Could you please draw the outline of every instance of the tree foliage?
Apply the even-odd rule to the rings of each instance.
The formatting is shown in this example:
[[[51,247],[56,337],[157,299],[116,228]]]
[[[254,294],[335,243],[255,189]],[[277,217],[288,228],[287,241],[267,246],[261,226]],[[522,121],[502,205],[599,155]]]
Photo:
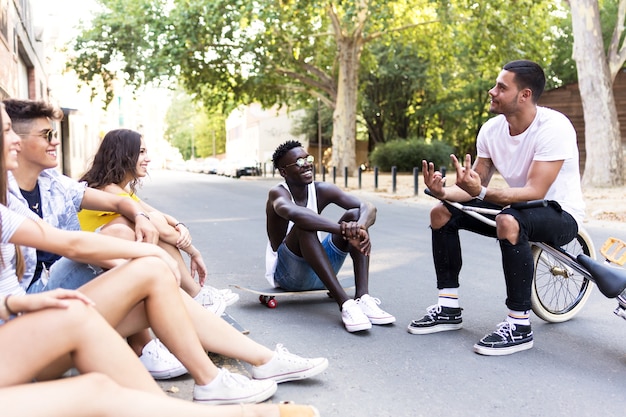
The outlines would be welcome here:
[[[371,146],[391,139],[416,137],[449,142],[461,152],[472,152],[477,131],[487,117],[487,92],[502,65],[513,59],[525,58],[536,60],[548,68],[557,55],[555,39],[560,39],[563,17],[558,15],[558,3],[547,0],[517,0],[514,7],[500,0],[300,0],[152,0],[100,0],[103,10],[82,33],[74,45],[76,55],[69,64],[85,82],[101,79],[110,98],[115,74],[122,73],[126,83],[169,82],[175,79],[205,108],[224,113],[239,105],[256,101],[268,108],[272,105],[307,106],[311,99],[317,99],[332,112],[334,165],[354,167],[354,142],[359,111],[368,129]],[[550,75],[557,83],[560,77]]]
[[[225,117],[220,114],[209,114],[206,109],[198,106],[186,92],[179,91],[174,97],[166,116],[167,127],[164,136],[167,141],[175,147],[179,149],[184,159],[201,158],[225,153]]]

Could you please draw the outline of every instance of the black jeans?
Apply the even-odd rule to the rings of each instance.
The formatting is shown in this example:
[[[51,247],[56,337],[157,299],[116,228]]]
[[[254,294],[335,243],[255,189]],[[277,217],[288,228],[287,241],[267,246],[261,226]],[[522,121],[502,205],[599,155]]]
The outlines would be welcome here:
[[[578,226],[574,218],[568,213],[562,210],[558,202],[552,202],[546,207],[517,210],[509,208],[503,210],[502,214],[510,214],[518,221],[520,228],[518,243],[514,245],[506,240],[499,240],[502,256],[502,262],[507,291],[506,305],[510,310],[523,311],[531,309],[531,290],[534,268],[531,248],[528,241],[546,242],[559,246],[565,245],[575,238],[578,232]],[[459,230],[468,230],[485,236],[496,237],[496,229],[447,204],[446,206],[452,215],[449,222],[440,229],[432,230],[432,249],[438,289],[459,287],[459,274],[462,264]],[[492,204],[477,200],[473,200],[463,204],[492,208],[500,208]]]

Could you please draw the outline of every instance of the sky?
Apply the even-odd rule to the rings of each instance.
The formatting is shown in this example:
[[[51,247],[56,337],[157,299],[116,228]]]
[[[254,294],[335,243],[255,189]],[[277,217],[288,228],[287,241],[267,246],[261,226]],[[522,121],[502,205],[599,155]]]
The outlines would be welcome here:
[[[44,26],[44,35],[47,40],[53,40],[57,42],[65,43],[72,39],[77,33],[77,27],[81,21],[88,21],[93,11],[98,9],[98,4],[96,0],[31,0],[33,19],[35,26]]]

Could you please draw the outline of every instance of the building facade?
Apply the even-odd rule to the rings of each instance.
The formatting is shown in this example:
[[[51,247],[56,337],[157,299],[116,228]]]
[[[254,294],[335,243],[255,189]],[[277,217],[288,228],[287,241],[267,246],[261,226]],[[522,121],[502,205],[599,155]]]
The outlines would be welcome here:
[[[48,81],[44,66],[44,53],[43,28],[34,25],[33,15],[30,0],[0,0],[0,98],[7,98],[40,99],[45,100],[49,99]]]

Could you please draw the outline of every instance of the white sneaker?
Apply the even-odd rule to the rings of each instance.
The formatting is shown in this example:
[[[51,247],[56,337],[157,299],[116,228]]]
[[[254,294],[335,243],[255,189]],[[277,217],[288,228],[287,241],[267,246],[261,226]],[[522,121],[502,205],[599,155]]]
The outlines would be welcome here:
[[[357,303],[354,299],[350,299],[343,303],[341,312],[342,316],[342,320],[348,332],[353,332],[365,330],[370,329],[372,325],[369,319],[363,312]]]
[[[217,297],[221,297],[227,307],[232,305],[238,301],[240,297],[239,294],[235,293],[228,288],[222,289],[218,289],[213,287],[209,287],[214,293]]]
[[[218,376],[210,383],[206,385],[195,385],[193,393],[193,401],[211,405],[227,404],[256,403],[261,402],[273,396],[277,389],[277,385],[275,381],[271,380],[251,380],[243,375],[231,373],[225,369],[220,369]]]
[[[200,304],[205,308],[218,316],[220,316],[224,313],[226,306],[223,299],[214,292],[214,288],[206,286],[201,288],[200,292],[193,299]]]
[[[307,378],[314,376],[324,371],[328,366],[328,360],[325,358],[303,358],[291,353],[281,344],[277,344],[274,356],[269,362],[263,365],[252,367],[252,379],[265,380],[271,379],[278,383]]]
[[[155,379],[159,380],[164,379],[168,379],[180,376],[186,374],[187,370],[181,362],[157,339],[153,339],[142,348],[142,353],[139,359],[152,376]]]
[[[371,323],[377,325],[394,323],[397,320],[394,316],[386,312],[377,306],[382,302],[377,298],[371,297],[368,293],[356,300],[363,313],[367,316]]]

